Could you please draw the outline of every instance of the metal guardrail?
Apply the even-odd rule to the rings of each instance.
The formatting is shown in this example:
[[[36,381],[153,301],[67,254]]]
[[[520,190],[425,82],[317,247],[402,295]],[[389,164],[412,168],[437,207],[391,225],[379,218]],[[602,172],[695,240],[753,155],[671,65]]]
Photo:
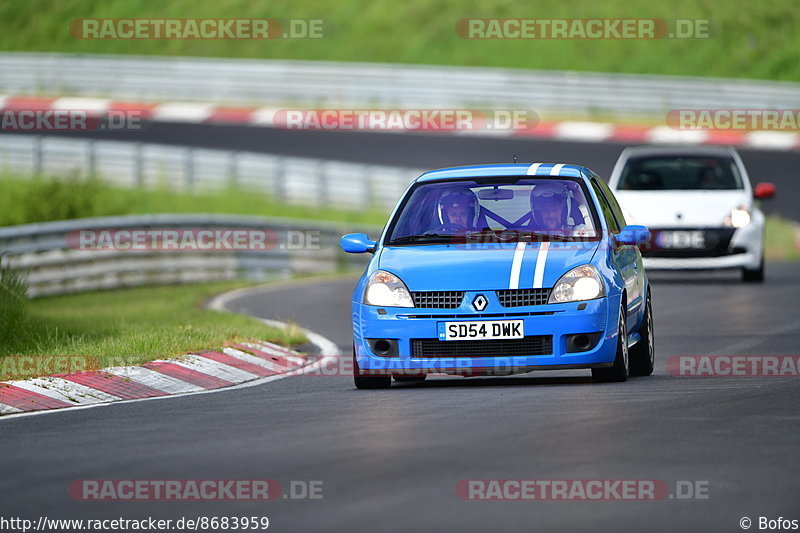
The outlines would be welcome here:
[[[228,215],[193,214],[189,215],[162,214],[78,219],[0,228],[0,249],[3,264],[25,274],[29,285],[29,296],[39,296],[149,284],[177,283],[237,279],[269,280],[300,273],[323,273],[350,266],[363,266],[367,258],[343,253],[337,244],[342,234],[350,232],[364,232],[376,237],[381,229],[372,226],[356,227],[326,222]],[[100,250],[80,249],[69,236],[71,232],[122,229],[153,230],[170,230],[235,229],[262,230],[271,236],[269,250],[186,250],[182,251],[106,249]]]
[[[20,175],[84,176],[93,175],[117,186],[154,188],[159,187],[197,192],[218,190],[228,187],[263,193],[282,203],[311,205],[349,209],[391,209],[405,189],[422,171],[415,169],[281,156],[268,154],[113,141],[70,139],[58,137],[19,135],[0,135],[0,171]]]
[[[558,111],[574,114],[653,115],[680,108],[800,108],[800,84],[790,82],[558,71],[536,71],[489,68],[277,60],[258,60],[5,52],[0,54],[0,93],[94,96],[151,101],[185,100],[238,104],[280,106],[483,108],[532,109],[540,113]]]

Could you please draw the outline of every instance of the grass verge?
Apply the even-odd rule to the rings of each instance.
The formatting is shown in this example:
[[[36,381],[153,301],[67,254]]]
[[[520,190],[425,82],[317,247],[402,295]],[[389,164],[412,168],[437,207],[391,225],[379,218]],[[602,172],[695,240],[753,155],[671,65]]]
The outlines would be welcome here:
[[[5,174],[0,176],[0,226],[88,217],[160,213],[219,213],[311,219],[358,224],[384,224],[387,212],[373,209],[360,211],[282,204],[265,194],[248,190],[229,188],[214,192],[191,193],[160,188],[152,189],[131,189],[112,186],[96,178],[86,179],[76,177],[56,178],[52,177],[22,178]]]
[[[155,5],[144,0],[30,0],[0,3],[0,50],[194,56],[282,59],[301,59],[482,66],[542,69],[800,80],[798,13],[796,0],[749,2],[741,0],[676,0],[661,3],[644,0],[540,0],[534,3],[523,0],[497,0],[490,2],[455,0],[406,0],[400,9],[395,0],[373,0],[367,3],[356,0],[320,0],[255,2],[251,0],[223,0],[216,2],[176,0]],[[90,18],[122,19],[129,18],[181,19],[188,18],[246,18],[327,19],[336,28],[332,35],[319,39],[78,39],[69,33],[72,20]],[[574,19],[579,18],[646,18],[711,20],[710,38],[670,39],[510,39],[464,40],[456,34],[455,25],[462,18]]]
[[[99,368],[118,365],[138,364],[152,360],[222,346],[226,341],[265,340],[288,346],[303,343],[307,340],[299,329],[290,327],[287,331],[267,326],[254,318],[204,309],[201,305],[212,296],[232,289],[248,286],[246,282],[237,281],[175,286],[144,287],[42,298],[26,301],[15,322],[16,335],[6,338],[0,344],[0,379],[39,376],[40,366],[46,366],[47,358],[73,357],[75,361],[91,361],[87,366]],[[25,368],[16,356],[27,356]]]
[[[766,223],[765,252],[767,260],[795,261],[800,260],[800,224],[785,219],[777,216],[768,216]]]

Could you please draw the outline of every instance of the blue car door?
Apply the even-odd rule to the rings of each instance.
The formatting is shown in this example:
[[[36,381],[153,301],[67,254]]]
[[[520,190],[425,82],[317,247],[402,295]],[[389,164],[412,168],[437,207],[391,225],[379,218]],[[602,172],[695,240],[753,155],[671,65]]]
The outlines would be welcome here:
[[[618,216],[615,212],[618,204],[599,178],[593,177],[591,182],[599,201],[602,213],[612,235],[609,239],[609,251],[612,263],[621,275],[627,291],[627,321],[628,331],[632,331],[638,322],[638,314],[642,308],[644,284],[644,275],[640,253],[636,247],[631,245],[620,245],[612,238],[619,233],[625,224],[625,222],[620,209]]]

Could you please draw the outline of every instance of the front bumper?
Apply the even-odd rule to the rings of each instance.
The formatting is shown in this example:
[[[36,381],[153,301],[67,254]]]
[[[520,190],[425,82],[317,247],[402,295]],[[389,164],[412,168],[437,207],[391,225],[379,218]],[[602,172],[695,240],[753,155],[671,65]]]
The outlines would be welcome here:
[[[648,270],[721,269],[730,269],[737,268],[758,269],[763,253],[763,223],[754,222],[740,229],[721,228],[702,228],[710,234],[716,233],[730,232],[731,236],[725,236],[725,242],[709,250],[658,250],[652,251],[642,250],[644,267]],[[655,235],[660,231],[685,231],[687,228],[652,228],[651,232]]]
[[[490,305],[482,312],[476,312],[466,305],[454,310],[403,308],[382,308],[353,302],[354,344],[356,357],[360,369],[377,373],[441,373],[471,375],[503,375],[523,373],[533,370],[605,367],[612,365],[616,354],[618,297],[581,302],[509,308],[500,306],[490,291],[468,291],[463,302],[470,302],[479,293],[489,296]],[[478,357],[412,357],[411,339],[438,339],[438,323],[446,321],[477,321],[484,320],[523,319],[524,336],[552,336],[552,353],[537,355],[522,355],[508,356],[501,353],[485,353]],[[581,334],[599,333],[599,340],[595,346],[587,351],[572,353],[567,352],[567,336]],[[397,339],[398,357],[379,357],[372,352],[366,339]],[[454,341],[441,341],[443,346]],[[379,309],[386,312],[380,315]],[[472,341],[478,343],[489,341]],[[584,308],[579,310],[580,303]]]

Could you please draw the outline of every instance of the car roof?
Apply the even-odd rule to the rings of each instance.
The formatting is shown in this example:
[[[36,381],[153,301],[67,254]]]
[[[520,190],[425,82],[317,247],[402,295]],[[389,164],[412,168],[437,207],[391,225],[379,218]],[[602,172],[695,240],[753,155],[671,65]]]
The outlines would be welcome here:
[[[723,156],[732,157],[735,152],[733,148],[726,146],[692,146],[672,145],[670,146],[638,146],[626,148],[623,153],[626,157],[659,156],[673,156],[677,157],[684,156]]]
[[[475,177],[524,176],[542,176],[561,177],[586,178],[594,174],[589,168],[579,165],[556,163],[518,163],[514,164],[487,164],[444,168],[426,172],[417,178],[416,182],[423,182],[436,180],[459,179]]]

